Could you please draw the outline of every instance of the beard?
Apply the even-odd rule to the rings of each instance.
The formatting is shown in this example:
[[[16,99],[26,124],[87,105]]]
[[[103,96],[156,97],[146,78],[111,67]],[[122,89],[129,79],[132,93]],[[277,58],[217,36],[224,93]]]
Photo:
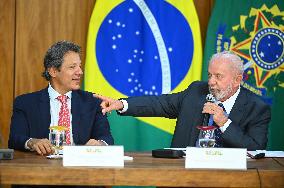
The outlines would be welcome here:
[[[209,92],[214,96],[216,100],[220,101],[220,100],[225,98],[229,98],[231,93],[233,92],[233,88],[232,84],[229,84],[227,88],[225,90],[213,89],[209,86]]]

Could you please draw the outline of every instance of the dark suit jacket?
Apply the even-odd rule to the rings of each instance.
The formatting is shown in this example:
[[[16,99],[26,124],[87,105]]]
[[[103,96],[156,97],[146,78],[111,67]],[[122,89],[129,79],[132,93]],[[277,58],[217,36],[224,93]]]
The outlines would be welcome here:
[[[208,88],[208,84],[205,82],[193,82],[186,90],[179,93],[157,96],[150,96],[136,97],[125,99],[128,103],[128,111],[120,115],[145,116],[175,118],[177,119],[176,126],[171,145],[171,147],[178,147],[195,146],[199,131],[196,127],[202,124],[203,118],[202,110],[205,102],[206,102],[206,95],[209,93]],[[223,147],[246,148],[249,150],[265,149],[267,143],[268,125],[271,118],[270,107],[264,103],[261,99],[245,88],[241,87],[240,92],[230,113],[229,118],[232,122],[222,135],[224,142]]]
[[[45,89],[35,92],[18,96],[14,102],[13,113],[11,121],[10,133],[8,145],[11,148],[18,150],[25,150],[24,146],[26,141],[30,138],[48,138],[50,124],[51,120],[50,111],[50,101],[47,87]],[[97,98],[93,97],[91,93],[80,90],[72,91],[71,107],[72,119],[72,131],[74,143],[77,145],[83,145],[90,139],[103,140],[110,145],[114,144],[112,135],[111,135],[108,121],[106,117],[102,115],[100,105],[101,101]]]

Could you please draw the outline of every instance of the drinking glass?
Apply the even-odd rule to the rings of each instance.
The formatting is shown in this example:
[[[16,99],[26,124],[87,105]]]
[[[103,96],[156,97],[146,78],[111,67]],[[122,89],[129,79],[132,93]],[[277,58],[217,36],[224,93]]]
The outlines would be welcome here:
[[[51,127],[50,128],[49,139],[52,145],[53,145],[54,153],[52,154],[58,155],[62,153],[61,151],[62,151],[64,145],[66,145],[66,136],[65,129],[63,128],[55,128],[59,126],[53,126]]]
[[[216,128],[215,126],[200,126],[196,127],[200,130],[198,141],[199,147],[206,147],[204,148],[214,147],[215,143],[215,134],[214,132]]]

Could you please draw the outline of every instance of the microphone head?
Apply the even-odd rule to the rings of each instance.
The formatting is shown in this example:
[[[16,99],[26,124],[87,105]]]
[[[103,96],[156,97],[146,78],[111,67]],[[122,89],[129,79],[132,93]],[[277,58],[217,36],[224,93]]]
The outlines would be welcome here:
[[[206,100],[208,102],[212,102],[213,104],[216,100],[214,96],[210,93],[208,95],[207,93]]]

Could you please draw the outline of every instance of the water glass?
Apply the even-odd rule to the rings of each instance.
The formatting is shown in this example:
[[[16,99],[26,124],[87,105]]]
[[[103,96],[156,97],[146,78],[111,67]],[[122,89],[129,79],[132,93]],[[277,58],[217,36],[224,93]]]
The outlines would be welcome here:
[[[215,143],[215,134],[214,132],[216,128],[215,126],[200,126],[196,127],[200,130],[198,141],[199,147],[206,147],[204,148],[214,147]]]
[[[50,130],[49,137],[49,139],[52,145],[53,145],[54,153],[55,155],[59,155],[61,152],[59,151],[62,151],[64,145],[66,145],[66,135],[64,130],[61,131],[57,130]]]

